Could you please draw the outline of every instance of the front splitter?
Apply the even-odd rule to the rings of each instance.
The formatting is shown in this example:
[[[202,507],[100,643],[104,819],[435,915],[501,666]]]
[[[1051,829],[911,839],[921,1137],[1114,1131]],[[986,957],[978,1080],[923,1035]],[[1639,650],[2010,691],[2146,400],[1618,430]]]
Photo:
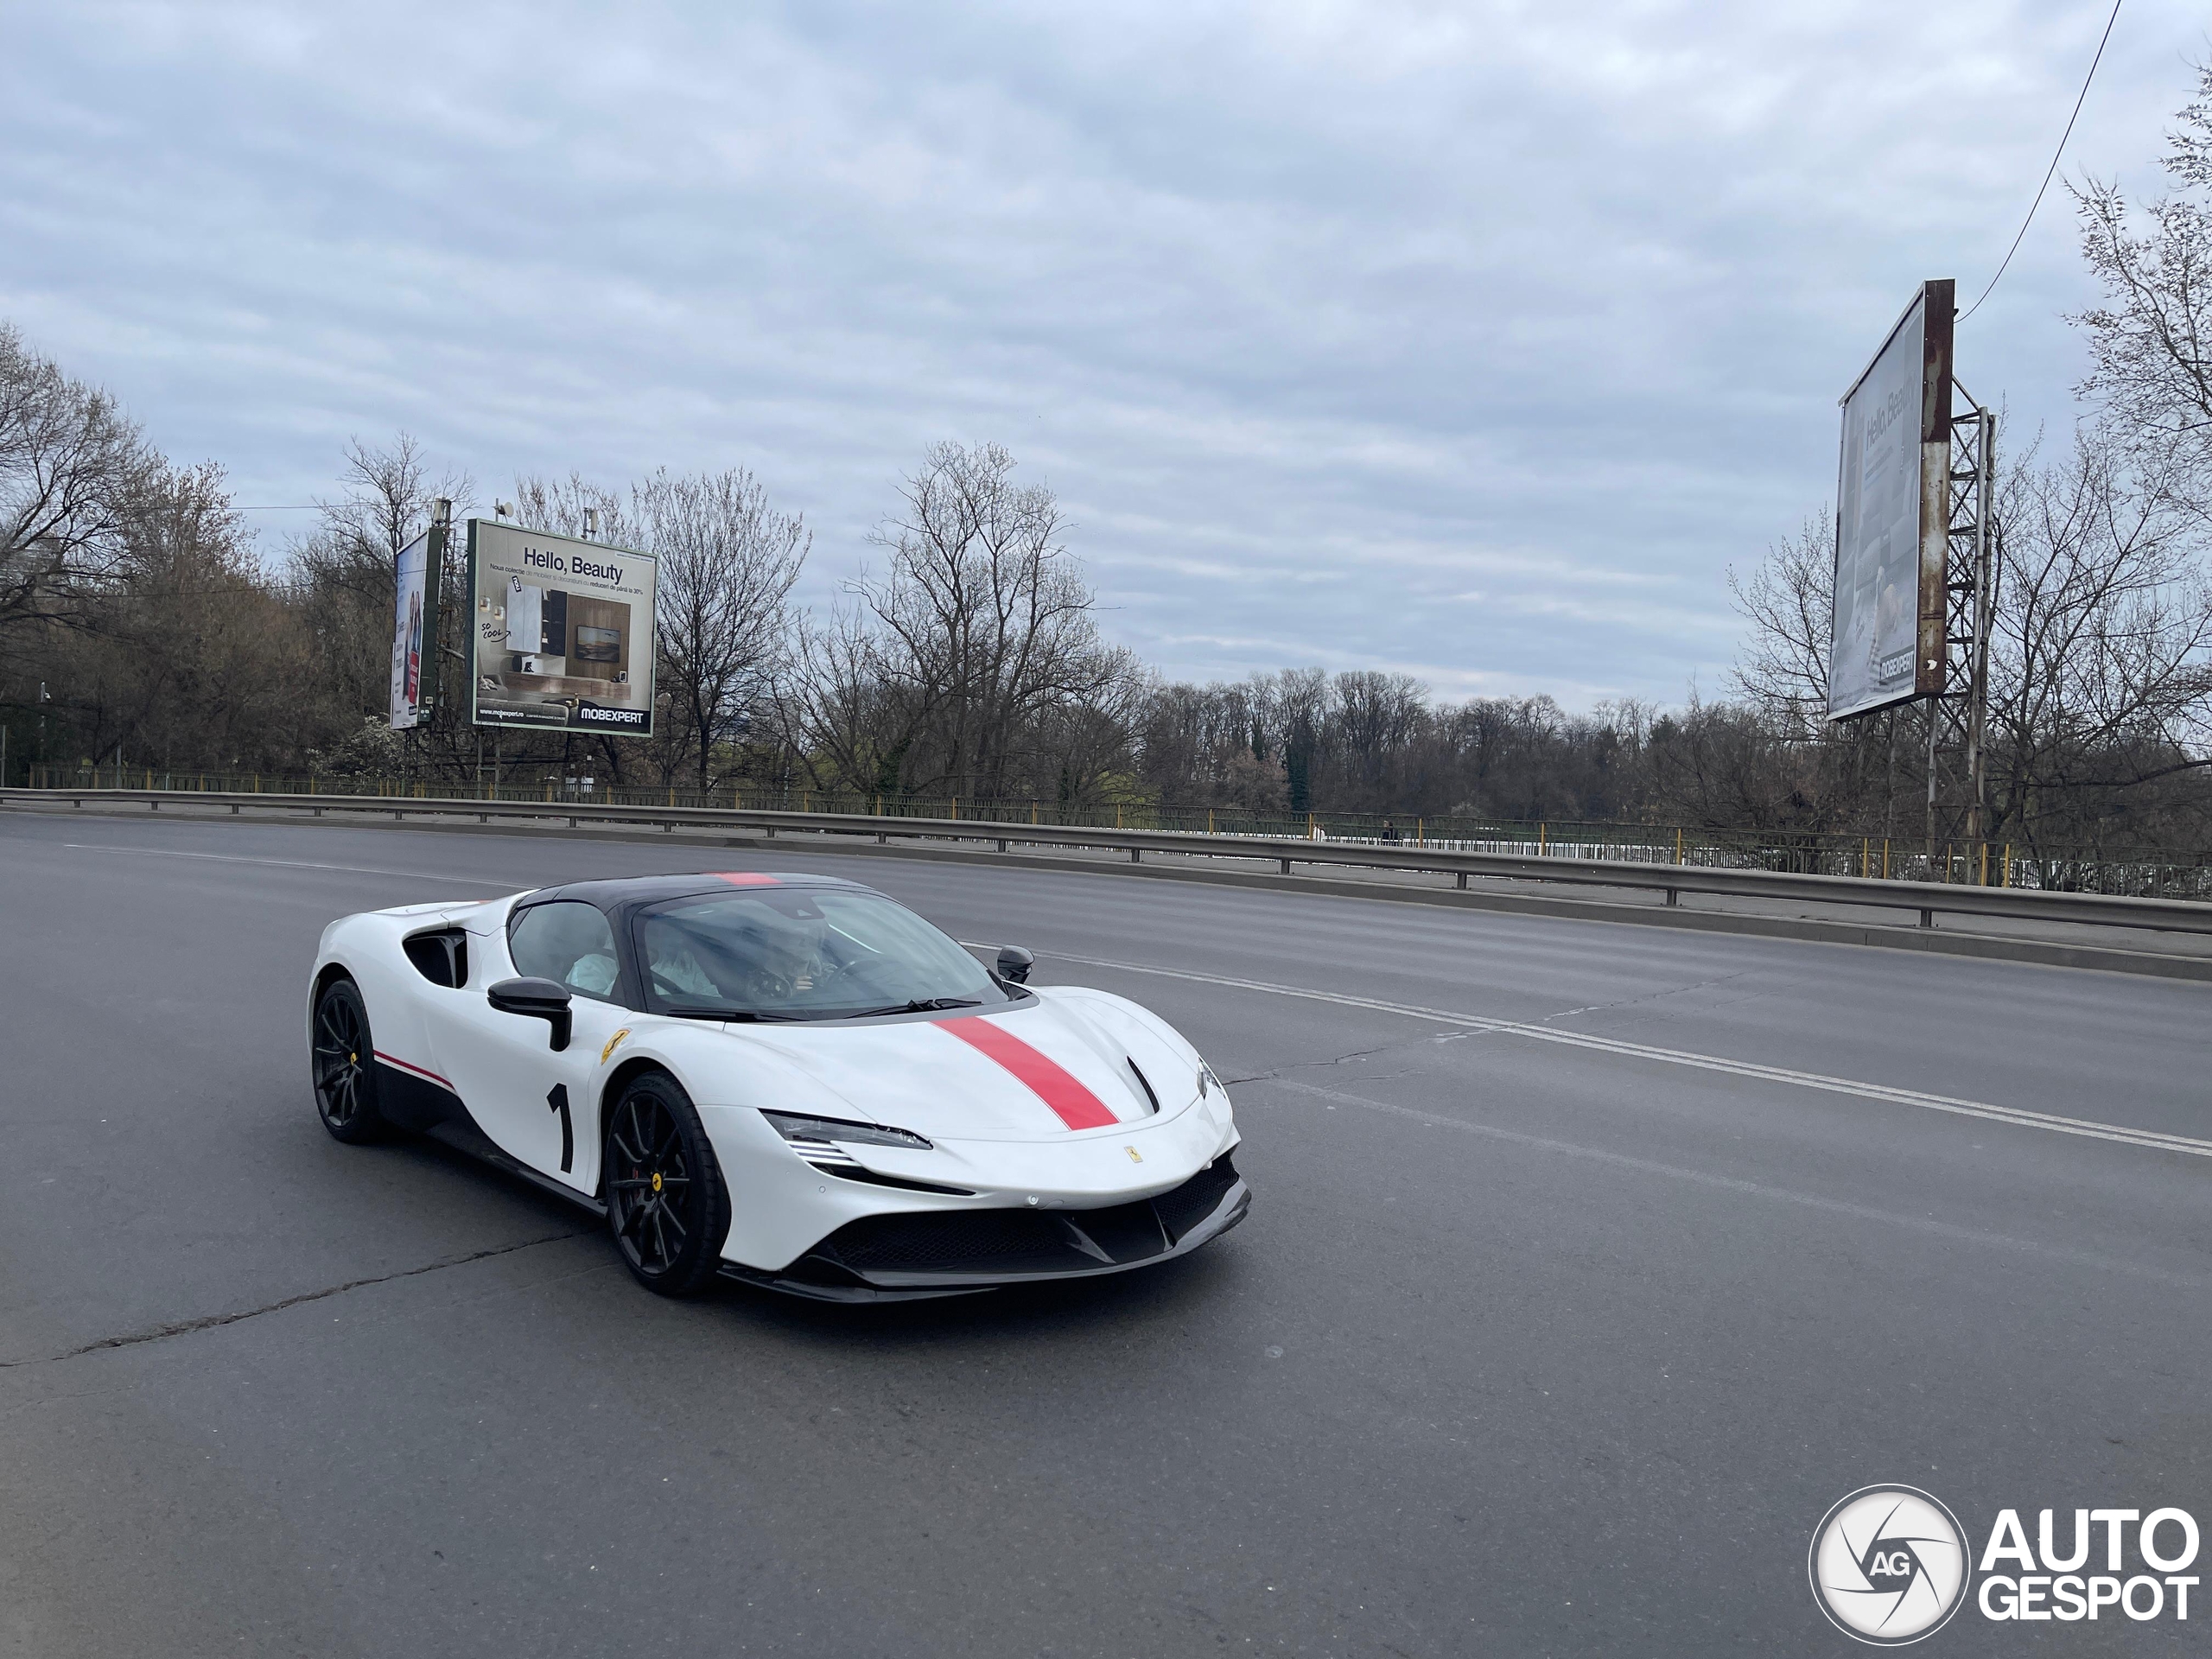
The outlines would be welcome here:
[[[1241,1176],[1224,1193],[1216,1209],[1171,1248],[1135,1261],[1078,1268],[991,1275],[907,1273],[862,1273],[837,1263],[837,1270],[851,1276],[853,1283],[814,1282],[725,1261],[719,1270],[723,1277],[806,1299],[845,1304],[918,1300],[980,1294],[1019,1285],[1103,1277],[1146,1268],[1190,1254],[1240,1224],[1250,1211],[1251,1191]]]

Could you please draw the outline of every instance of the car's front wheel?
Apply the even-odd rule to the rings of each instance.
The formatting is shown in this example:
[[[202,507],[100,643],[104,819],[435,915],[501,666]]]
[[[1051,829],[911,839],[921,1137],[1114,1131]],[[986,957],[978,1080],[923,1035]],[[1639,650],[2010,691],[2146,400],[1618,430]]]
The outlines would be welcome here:
[[[683,1088],[666,1072],[646,1071],[631,1080],[617,1097],[607,1118],[604,1170],[608,1224],[617,1247],[635,1279],[655,1293],[678,1297],[696,1293],[714,1277],[731,1220],[728,1189],[696,1110]]]
[[[378,1137],[385,1128],[378,1098],[372,1042],[365,1006],[353,980],[341,977],[328,983],[316,1001],[311,1049],[311,1073],[318,1109],[327,1130],[340,1141],[355,1145]]]

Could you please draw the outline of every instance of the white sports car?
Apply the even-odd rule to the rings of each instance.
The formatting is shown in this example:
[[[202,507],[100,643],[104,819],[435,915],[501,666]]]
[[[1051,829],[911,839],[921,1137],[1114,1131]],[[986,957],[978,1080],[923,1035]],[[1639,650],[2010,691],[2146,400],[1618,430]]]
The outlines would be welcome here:
[[[630,1271],[652,1291],[687,1294],[721,1274],[810,1297],[851,1302],[962,1293],[1015,1282],[1112,1273],[1191,1252],[1243,1219],[1250,1197],[1231,1160],[1239,1138],[1221,1081],[1168,1024],[1129,1001],[1093,989],[1027,987],[1028,952],[1002,947],[994,972],[950,938],[880,892],[831,877],[734,873],[589,880],[481,903],[426,904],[348,916],[324,931],[314,972],[308,1018],[314,1090],[325,1127],[340,1141],[359,1142],[399,1127],[452,1141],[602,1215]]]

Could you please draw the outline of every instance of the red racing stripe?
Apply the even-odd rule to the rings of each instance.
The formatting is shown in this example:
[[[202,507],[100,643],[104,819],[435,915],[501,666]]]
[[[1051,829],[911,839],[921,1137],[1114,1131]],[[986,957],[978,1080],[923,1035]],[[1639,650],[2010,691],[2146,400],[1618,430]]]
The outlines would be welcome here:
[[[451,1092],[452,1085],[448,1079],[434,1072],[382,1051],[373,1051],[376,1058],[395,1067],[414,1074],[437,1084]]]
[[[984,1018],[971,1016],[932,1022],[1000,1065],[1040,1097],[1071,1131],[1114,1124],[1120,1120],[1077,1079],[1039,1050]]]
[[[736,887],[756,887],[781,885],[777,878],[767,874],[750,872],[726,873],[714,873],[715,878]]]

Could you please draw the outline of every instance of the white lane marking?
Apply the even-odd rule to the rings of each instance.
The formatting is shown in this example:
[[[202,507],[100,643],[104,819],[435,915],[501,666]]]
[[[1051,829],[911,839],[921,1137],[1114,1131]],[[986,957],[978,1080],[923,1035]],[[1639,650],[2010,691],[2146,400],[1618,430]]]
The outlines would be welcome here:
[[[1908,1229],[1946,1239],[1997,1247],[2195,1290],[2212,1281],[2121,1258],[2116,1258],[1862,1205],[1443,1116],[1278,1077],[1263,1080],[1266,1085],[1541,1151],[1583,1159],[1620,1168],[1684,1180],[1732,1192],[1783,1201],[1834,1214]]]
[[[2076,1119],[1850,1079],[1649,1046],[1599,1035],[1262,982],[1055,953],[1056,960],[1319,1001],[1669,1065],[1689,1067],[2045,1130],[2212,1158],[2212,1141],[2100,1122]]]
[[[371,874],[519,890],[511,882],[454,875],[276,859],[124,847],[101,844],[62,843],[70,849],[93,850],[136,855],[161,856],[276,866],[334,872]]]

